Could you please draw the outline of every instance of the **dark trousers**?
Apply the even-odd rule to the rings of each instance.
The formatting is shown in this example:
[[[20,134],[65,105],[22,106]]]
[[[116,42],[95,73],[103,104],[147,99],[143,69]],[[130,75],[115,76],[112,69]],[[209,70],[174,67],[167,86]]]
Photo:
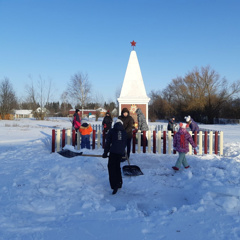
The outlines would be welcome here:
[[[130,157],[131,147],[131,142],[132,138],[128,138],[127,141],[127,151],[128,159]]]
[[[108,161],[108,165],[109,179],[110,185],[112,189],[119,188],[121,188],[122,184],[122,178],[121,171],[120,162],[122,158],[122,155],[111,153],[110,153]]]
[[[79,128],[74,128],[75,130],[75,147],[77,144],[77,133],[79,130]]]
[[[90,149],[90,135],[81,135],[81,148],[85,148]]]

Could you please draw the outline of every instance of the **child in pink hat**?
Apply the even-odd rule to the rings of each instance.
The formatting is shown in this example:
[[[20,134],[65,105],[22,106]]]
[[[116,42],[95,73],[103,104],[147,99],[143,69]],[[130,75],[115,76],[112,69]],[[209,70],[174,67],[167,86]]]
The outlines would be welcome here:
[[[189,126],[185,123],[180,123],[179,126],[180,126],[179,130],[175,135],[173,141],[173,146],[174,150],[178,151],[179,155],[178,159],[176,163],[172,168],[177,171],[178,171],[183,163],[184,168],[189,168],[189,166],[185,156],[188,151],[189,153],[189,143],[192,145],[195,150],[196,150],[197,146],[194,142],[191,136],[186,129]]]

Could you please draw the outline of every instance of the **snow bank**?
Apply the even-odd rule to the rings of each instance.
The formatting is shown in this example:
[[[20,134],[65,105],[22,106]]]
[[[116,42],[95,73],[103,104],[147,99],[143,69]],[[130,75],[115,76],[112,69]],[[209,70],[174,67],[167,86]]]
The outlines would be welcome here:
[[[178,155],[138,154],[132,154],[130,159],[132,164],[138,165],[145,174],[137,177],[123,177],[123,187],[116,195],[112,195],[108,180],[107,159],[92,157],[83,157],[65,158],[56,153],[51,153],[51,132],[52,128],[72,127],[68,119],[61,118],[47,121],[40,121],[25,119],[18,121],[0,121],[0,174],[1,178],[0,185],[0,239],[42,239],[46,240],[63,239],[82,239],[86,240],[95,239],[145,239],[149,240],[166,239],[240,239],[239,217],[240,211],[240,164],[240,140],[238,134],[240,130],[240,125],[211,125],[211,129],[221,127],[224,132],[224,156],[207,155],[201,156],[187,156],[191,169],[183,169],[175,174],[171,168],[175,163]],[[96,150],[84,150],[84,153],[101,154],[103,149]]]

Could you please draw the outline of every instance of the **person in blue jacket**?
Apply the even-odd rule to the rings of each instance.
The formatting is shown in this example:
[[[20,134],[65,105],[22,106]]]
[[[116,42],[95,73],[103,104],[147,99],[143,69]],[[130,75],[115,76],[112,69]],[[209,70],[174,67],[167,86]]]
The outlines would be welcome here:
[[[109,179],[110,185],[113,190],[112,194],[116,194],[119,188],[123,187],[122,186],[122,179],[120,163],[122,159],[122,157],[125,153],[125,149],[127,144],[127,134],[123,126],[123,122],[119,119],[117,119],[115,123],[113,128],[110,129],[107,135],[106,141],[104,149],[104,152],[102,156],[103,158],[107,158],[108,157],[108,153],[110,152],[108,161],[108,165]]]
[[[189,126],[189,127],[194,135],[195,132],[196,130],[198,134],[199,130],[199,127],[197,123],[192,119],[190,115],[185,117],[186,122]]]

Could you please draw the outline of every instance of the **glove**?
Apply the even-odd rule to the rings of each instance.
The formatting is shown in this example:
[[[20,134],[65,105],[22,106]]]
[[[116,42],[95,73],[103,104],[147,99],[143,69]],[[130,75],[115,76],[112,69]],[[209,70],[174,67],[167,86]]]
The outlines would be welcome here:
[[[108,157],[107,153],[103,153],[102,156],[102,158],[107,158]]]
[[[197,153],[199,150],[199,148],[197,147],[195,149]]]
[[[108,125],[104,124],[104,128],[107,128],[107,126]]]
[[[133,132],[135,134],[139,131],[136,129],[134,129]]]

